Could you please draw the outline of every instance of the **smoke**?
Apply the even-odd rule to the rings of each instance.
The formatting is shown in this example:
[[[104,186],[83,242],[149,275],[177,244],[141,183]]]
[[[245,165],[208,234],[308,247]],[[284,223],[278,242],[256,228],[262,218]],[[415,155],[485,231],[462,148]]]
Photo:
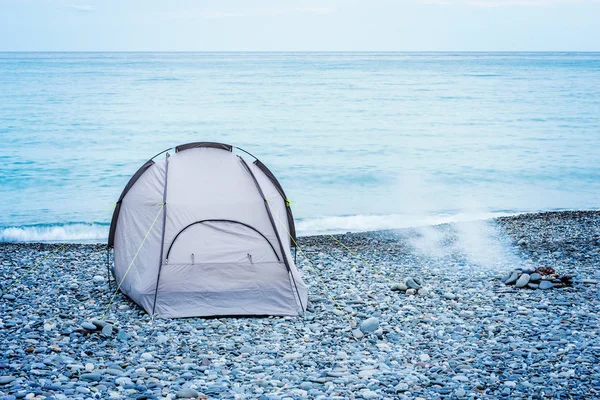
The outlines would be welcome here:
[[[452,226],[431,226],[423,225],[414,229],[415,233],[408,241],[416,253],[427,257],[434,258],[454,257],[463,258],[470,263],[481,267],[491,269],[503,264],[515,262],[518,258],[517,254],[513,251],[508,239],[494,221],[488,219],[494,214],[481,203],[473,193],[460,193],[448,185],[443,184],[432,177],[422,173],[411,173],[400,178],[398,182],[398,190],[401,195],[399,205],[403,214],[408,214],[421,221],[431,220],[432,214],[445,210],[445,219],[456,221]]]

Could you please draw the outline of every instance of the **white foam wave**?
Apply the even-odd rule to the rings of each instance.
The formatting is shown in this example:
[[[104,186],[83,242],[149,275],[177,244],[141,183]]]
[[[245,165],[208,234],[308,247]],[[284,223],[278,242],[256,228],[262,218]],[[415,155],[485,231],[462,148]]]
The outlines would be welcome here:
[[[0,228],[0,242],[96,242],[102,242],[107,240],[109,227],[107,225],[75,223],[61,225],[38,225]]]
[[[357,232],[418,227],[435,225],[445,223],[472,221],[484,220],[502,216],[513,215],[515,213],[497,212],[484,212],[472,213],[467,213],[424,215],[393,214],[385,215],[363,215],[341,216],[334,216],[302,220],[297,222],[297,231],[300,236],[313,235],[317,235],[325,233],[336,233]]]
[[[446,223],[482,220],[507,215],[513,215],[513,213],[488,212],[480,213],[464,213],[431,215],[427,216],[402,214],[334,216],[304,219],[297,221],[297,231],[300,236],[316,235],[328,233],[364,232],[368,231],[428,226]],[[55,224],[0,228],[0,242],[79,242],[96,243],[105,242],[108,236],[109,226],[105,224],[97,224],[69,223],[63,225]]]

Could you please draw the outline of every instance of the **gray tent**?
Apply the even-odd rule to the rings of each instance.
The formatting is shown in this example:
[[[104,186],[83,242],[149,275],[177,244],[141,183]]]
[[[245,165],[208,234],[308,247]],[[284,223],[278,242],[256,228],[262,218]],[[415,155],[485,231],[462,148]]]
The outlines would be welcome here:
[[[270,315],[295,316],[304,311],[307,303],[307,290],[289,252],[295,241],[294,221],[285,193],[274,176],[258,159],[251,163],[235,153],[232,146],[220,143],[202,142],[177,146],[173,154],[157,161],[149,160],[131,178],[119,198],[111,223],[108,246],[114,248],[113,274],[122,291],[150,314],[162,317],[177,317],[239,315]]]

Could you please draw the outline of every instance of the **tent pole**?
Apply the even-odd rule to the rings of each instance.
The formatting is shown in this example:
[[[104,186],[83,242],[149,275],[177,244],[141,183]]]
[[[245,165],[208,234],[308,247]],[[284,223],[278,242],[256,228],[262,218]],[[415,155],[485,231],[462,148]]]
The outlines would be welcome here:
[[[159,265],[156,284],[154,297],[152,311],[152,317],[154,317],[155,313],[157,298],[160,276],[161,271],[163,262],[164,246],[166,222],[166,215],[167,211],[166,207],[167,193],[168,173],[169,159],[170,155],[167,151],[165,158],[165,184],[163,194],[163,205],[165,208],[163,215],[163,222],[161,238],[161,245],[160,254]]]

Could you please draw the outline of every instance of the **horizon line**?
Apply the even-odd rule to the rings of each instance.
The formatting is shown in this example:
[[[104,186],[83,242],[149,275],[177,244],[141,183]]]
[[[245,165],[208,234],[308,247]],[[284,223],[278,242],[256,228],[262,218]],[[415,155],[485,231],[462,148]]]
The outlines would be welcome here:
[[[0,50],[0,53],[600,53],[600,49],[596,50]]]

